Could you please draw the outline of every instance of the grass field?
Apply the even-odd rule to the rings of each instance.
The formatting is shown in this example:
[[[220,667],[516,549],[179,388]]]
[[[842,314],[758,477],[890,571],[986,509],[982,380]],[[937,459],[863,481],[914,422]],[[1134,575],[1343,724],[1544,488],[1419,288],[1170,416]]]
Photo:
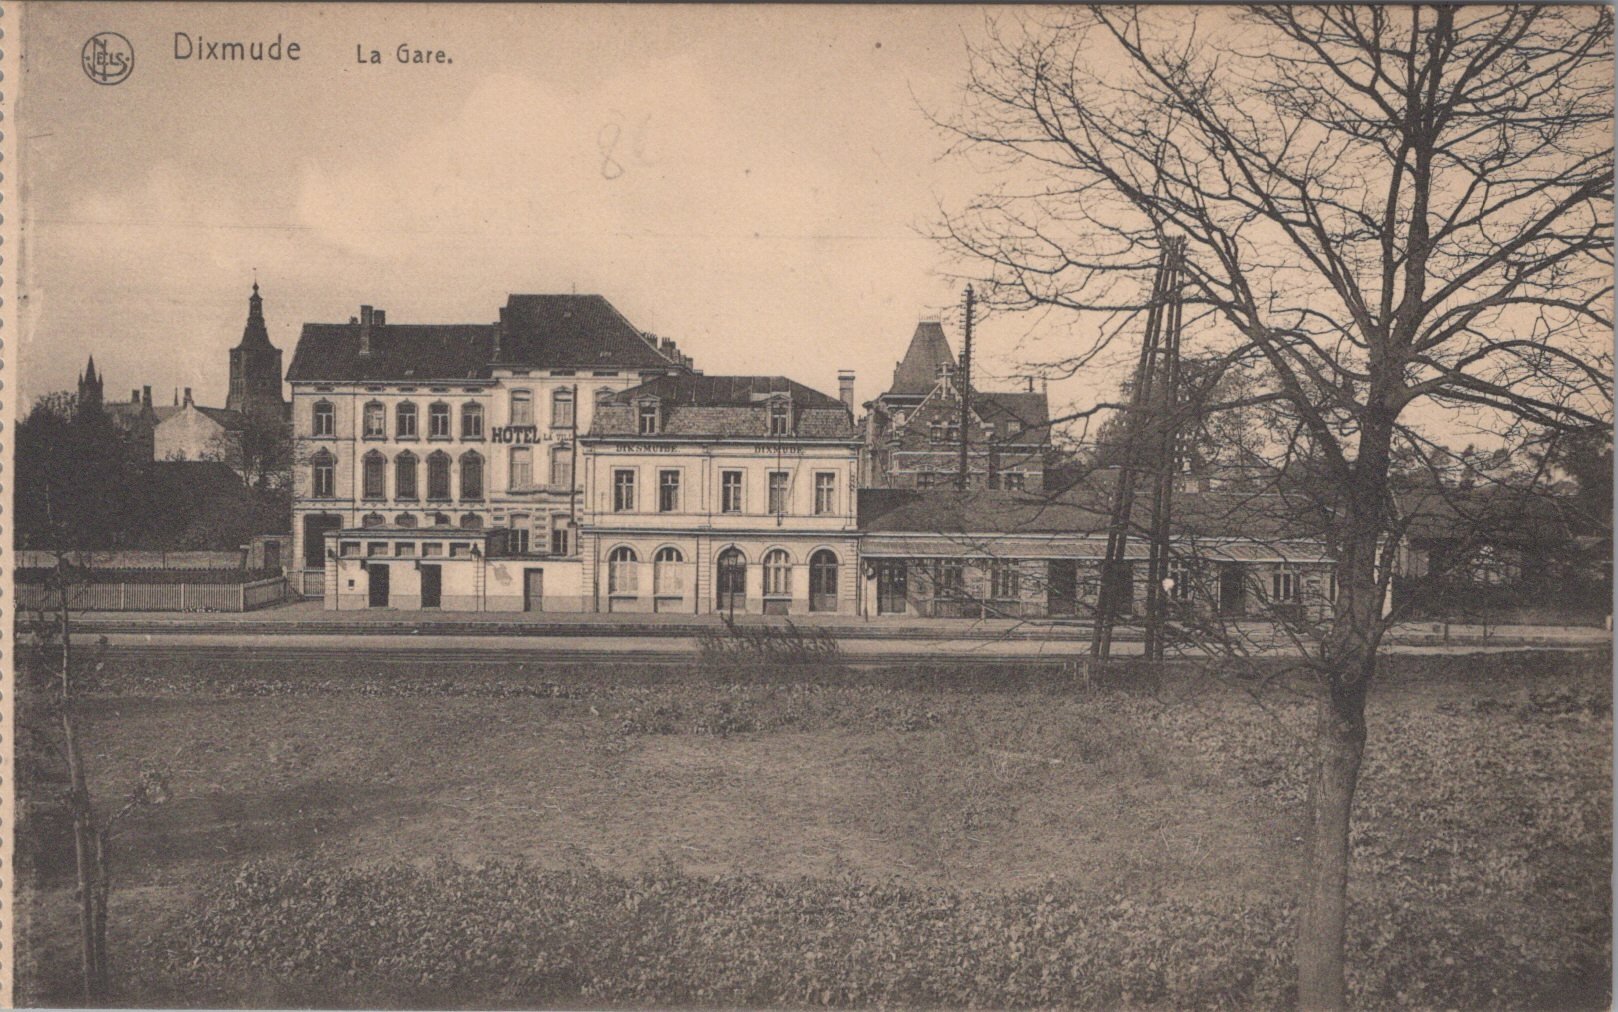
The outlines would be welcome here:
[[[139,1004],[910,1004],[1285,1004],[1287,926],[1298,873],[1308,708],[1298,695],[1181,671],[1143,685],[1083,691],[1049,671],[785,673],[727,679],[692,671],[404,666],[294,669],[246,661],[207,670],[118,661],[105,668],[87,732],[94,793],[110,805],[150,766],[167,776],[173,800],[131,817],[117,843],[111,953],[121,1001]],[[1352,987],[1364,1004],[1606,1006],[1610,963],[1611,656],[1545,654],[1398,661],[1372,701],[1372,739],[1356,815]],[[42,806],[26,831],[18,1003],[72,1004],[77,940],[62,828]]]

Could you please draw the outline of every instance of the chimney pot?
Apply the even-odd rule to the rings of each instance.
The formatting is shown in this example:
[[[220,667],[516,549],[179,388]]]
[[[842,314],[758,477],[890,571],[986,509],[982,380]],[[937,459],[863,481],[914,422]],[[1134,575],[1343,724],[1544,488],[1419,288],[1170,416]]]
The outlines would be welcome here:
[[[130,402],[134,404],[140,403],[140,392],[138,388],[132,388]]]
[[[385,311],[380,308],[373,309],[373,326],[381,326],[385,325]]]
[[[359,354],[366,357],[371,353],[370,340],[373,321],[373,306],[363,304],[360,308],[360,343]]]
[[[142,404],[148,407],[152,405],[152,390],[151,386],[147,385],[142,387]]]
[[[851,370],[840,370],[838,374],[839,392],[839,398],[852,414],[855,408],[854,395],[855,372]]]

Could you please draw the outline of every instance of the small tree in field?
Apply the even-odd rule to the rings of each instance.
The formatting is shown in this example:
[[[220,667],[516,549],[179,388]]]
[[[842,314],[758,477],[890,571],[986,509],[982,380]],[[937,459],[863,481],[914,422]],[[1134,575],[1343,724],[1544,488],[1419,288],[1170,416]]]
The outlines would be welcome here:
[[[109,861],[113,829],[120,817],[146,804],[161,803],[168,793],[160,775],[148,770],[124,804],[114,813],[99,812],[89,789],[81,715],[85,676],[101,667],[95,658],[82,657],[74,641],[72,614],[81,609],[86,571],[93,566],[97,552],[113,546],[118,495],[125,486],[128,473],[122,446],[104,414],[92,407],[82,411],[70,395],[58,394],[43,398],[17,429],[17,507],[21,532],[29,549],[47,552],[50,562],[32,622],[19,622],[18,633],[32,640],[19,711],[38,719],[23,721],[37,753],[58,753],[67,770],[66,802],[71,816],[81,935],[82,991],[87,1003],[106,999],[111,977],[107,952],[107,909],[111,883]]]
[[[1004,181],[945,219],[940,238],[971,264],[999,308],[1072,310],[1099,337],[1073,357],[1088,362],[1121,333],[1136,339],[1165,235],[1186,239],[1186,344],[1256,374],[1242,398],[1208,409],[1266,406],[1278,438],[1269,442],[1271,464],[1318,504],[1339,577],[1334,613],[1310,659],[1319,687],[1308,853],[1298,930],[1298,1001],[1306,1008],[1345,1005],[1344,951],[1350,815],[1366,739],[1365,704],[1376,674],[1393,548],[1401,529],[1392,464],[1397,454],[1430,461],[1441,436],[1468,425],[1512,450],[1549,432],[1608,429],[1612,416],[1612,15],[1609,7],[1341,7],[1276,5],[1195,15],[1184,9],[1087,8],[990,23],[987,42],[975,49],[963,112],[945,121],[960,154]]]

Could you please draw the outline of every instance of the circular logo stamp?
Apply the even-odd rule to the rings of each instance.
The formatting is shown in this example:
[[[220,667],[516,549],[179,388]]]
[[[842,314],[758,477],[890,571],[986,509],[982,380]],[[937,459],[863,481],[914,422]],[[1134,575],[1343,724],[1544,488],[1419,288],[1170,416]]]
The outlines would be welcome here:
[[[134,58],[132,45],[124,36],[115,32],[101,32],[91,37],[85,44],[81,53],[81,60],[84,71],[91,80],[100,85],[116,85],[125,80],[133,70]]]

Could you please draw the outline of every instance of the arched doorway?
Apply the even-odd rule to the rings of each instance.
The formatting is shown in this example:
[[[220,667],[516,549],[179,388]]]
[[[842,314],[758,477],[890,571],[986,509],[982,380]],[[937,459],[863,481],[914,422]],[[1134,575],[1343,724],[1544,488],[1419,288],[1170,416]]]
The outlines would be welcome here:
[[[746,578],[746,559],[738,548],[731,547],[721,551],[716,560],[716,607],[721,613],[732,614],[738,610],[745,610]]]
[[[835,612],[837,608],[837,600],[839,568],[837,556],[829,549],[821,549],[811,556],[809,567],[810,571],[810,590],[809,607],[811,612]]]

